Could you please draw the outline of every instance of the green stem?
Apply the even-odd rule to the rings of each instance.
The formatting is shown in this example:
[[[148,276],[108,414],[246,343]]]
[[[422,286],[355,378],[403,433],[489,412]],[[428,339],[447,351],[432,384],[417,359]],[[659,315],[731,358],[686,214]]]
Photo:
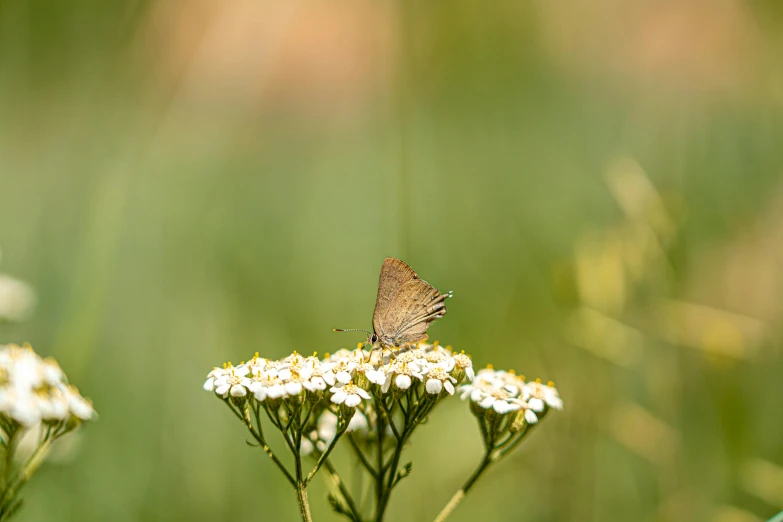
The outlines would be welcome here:
[[[25,461],[20,467],[16,477],[9,483],[10,475],[6,473],[6,469],[10,466],[11,461],[8,457],[9,453],[6,456],[6,467],[3,472],[4,485],[0,499],[0,521],[6,521],[18,511],[21,506],[21,501],[15,498],[20,489],[28,482],[32,475],[42,463],[55,440],[67,432],[64,428],[64,424],[58,424],[56,428],[51,430],[47,430],[46,437],[42,440],[34,451]],[[7,449],[12,449],[10,443]]]
[[[2,473],[0,476],[0,491],[2,491],[4,496],[10,479],[13,460],[13,455],[16,448],[17,437],[16,436],[19,431],[18,426],[11,426],[8,432],[8,436],[4,450],[4,461]]]
[[[256,413],[257,422],[259,427],[257,432],[250,420],[249,414],[249,410],[245,410],[245,414],[240,413],[231,403],[229,399],[224,400],[229,408],[245,425],[253,437],[265,452],[279,468],[292,486],[296,488],[296,481],[284,465],[274,453],[263,437],[261,427],[260,416]]]
[[[9,520],[18,512],[21,507],[23,503],[23,499],[18,499],[12,504],[10,506],[7,511],[2,513],[1,518],[3,522]]]
[[[398,440],[402,437],[401,436],[393,421],[392,414],[396,400],[394,398],[390,409],[386,406],[384,398],[380,396],[379,403],[388,421],[393,433]]]
[[[418,424],[431,410],[435,403],[435,399],[430,399],[428,395],[424,395],[412,416],[405,419],[402,435],[397,438],[397,442],[393,456],[387,464],[381,467],[380,477],[381,481],[386,480],[386,485],[382,489],[382,494],[376,518],[376,522],[382,522],[390,498],[391,492],[397,482],[397,470],[402,454],[404,446]],[[385,472],[388,468],[389,474],[387,479],[386,479]]]
[[[373,478],[377,478],[378,473],[369,461],[362,451],[355,439],[352,433],[348,433],[347,438],[351,446],[363,467],[364,467]]]
[[[501,459],[516,448],[532,431],[537,424],[526,424],[522,430],[505,438],[497,444],[497,438],[499,434],[500,416],[496,416],[485,438],[485,443],[488,448],[481,462],[462,487],[452,498],[436,518],[434,522],[443,522],[452,513],[475,483],[491,464]],[[477,419],[482,429],[482,433],[486,430],[484,417]],[[504,419],[503,430],[507,429],[509,419]],[[547,411],[539,413],[539,424]]]
[[[313,469],[308,475],[304,482],[306,486],[312,479],[329,456],[338,441],[348,428],[349,422],[344,420],[342,425],[335,435],[330,444],[321,455]]]
[[[303,522],[312,522],[312,520],[307,493],[307,484],[304,479],[301,458],[299,452],[295,452],[294,456],[295,460],[296,480],[296,486],[297,498],[299,505],[301,518]],[[298,439],[293,442],[297,445],[301,443],[301,439]]]
[[[300,514],[303,522],[312,522],[312,519],[308,499],[306,485],[303,481],[298,481],[296,489],[297,493],[297,497],[300,509]]]
[[[458,490],[449,502],[443,509],[436,518],[434,522],[443,522],[455,509],[478,479],[494,460],[491,456],[492,452],[491,450],[486,452],[484,457],[479,465],[474,471],[465,483],[460,490]]]
[[[377,432],[376,437],[377,449],[377,466],[378,472],[376,476],[376,522],[382,521],[383,511],[384,483],[385,471],[384,464],[383,443],[385,428],[382,415],[376,400],[376,426]]]
[[[342,497],[349,509],[351,518],[356,522],[363,522],[360,513],[346,485],[330,461],[326,460],[324,464],[324,469],[326,469],[330,477],[339,490]]]

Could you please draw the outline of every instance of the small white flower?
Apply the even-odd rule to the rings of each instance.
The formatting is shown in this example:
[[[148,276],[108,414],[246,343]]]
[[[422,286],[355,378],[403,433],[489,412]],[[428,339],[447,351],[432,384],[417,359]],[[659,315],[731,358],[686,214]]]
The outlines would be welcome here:
[[[274,366],[271,363],[268,359],[259,357],[258,351],[256,352],[253,358],[252,358],[246,363],[252,375],[258,372],[264,372]]]
[[[349,423],[347,430],[349,432],[366,430],[368,427],[368,422],[366,416],[357,410],[352,417]]]
[[[14,355],[12,363],[13,365],[10,375],[11,382],[19,389],[32,390],[41,386],[44,382],[44,378],[41,360],[31,348],[19,348]]]
[[[411,387],[412,381],[410,376],[405,374],[397,375],[394,381],[397,388],[401,390],[406,390]]]
[[[285,388],[283,383],[277,376],[277,371],[273,369],[266,372],[257,371],[252,375],[250,384],[248,388],[253,394],[256,400],[260,402],[264,401],[267,397],[274,399],[281,397],[285,394]]]
[[[461,396],[463,400],[469,397],[471,401],[477,404],[484,409],[493,408],[498,414],[504,414],[518,410],[525,404],[518,399],[521,391],[521,381],[518,376],[510,372],[498,371],[488,368],[479,371],[472,383],[460,386]]]
[[[303,437],[300,444],[300,454],[304,456],[310,455],[314,451],[314,446],[312,442],[307,438]]]
[[[305,387],[305,383],[309,384],[309,380],[312,372],[309,368],[302,366],[297,366],[295,367],[285,368],[280,371],[278,375],[279,379],[284,383],[285,391],[288,396],[295,396],[301,394]]]
[[[279,366],[281,369],[289,367],[296,368],[302,367],[305,363],[305,357],[300,354],[295,350],[293,353],[282,360]]]
[[[9,416],[20,424],[26,427],[30,427],[40,422],[42,417],[39,404],[32,393],[24,392],[15,395],[9,412]]]
[[[472,365],[472,361],[470,357],[463,352],[452,355],[455,365],[458,370],[464,371],[469,381],[472,381],[475,377],[475,373]]]
[[[57,362],[52,358],[48,358],[41,361],[41,369],[44,382],[50,386],[55,386],[65,381],[65,375]]]
[[[425,352],[420,360],[424,366],[428,369],[436,366],[443,369],[448,373],[450,373],[454,370],[456,362],[451,351],[440,346],[434,345],[431,350]]]
[[[317,426],[318,439],[325,442],[327,445],[332,441],[336,434],[337,428],[338,418],[335,414],[328,410],[325,410],[318,419]]]
[[[83,397],[75,387],[69,385],[62,390],[70,411],[74,416],[82,420],[90,420],[95,415],[95,411],[91,402]]]
[[[338,386],[346,384],[352,380],[352,374],[358,363],[350,359],[350,352],[342,350],[348,354],[339,360],[335,360],[333,355],[331,360],[325,362],[323,376],[324,380],[332,386]]]
[[[371,399],[370,395],[363,389],[351,383],[348,383],[341,387],[333,387],[329,390],[333,393],[331,401],[336,404],[344,404],[349,407],[353,408],[360,404],[362,399],[369,400]]]
[[[302,383],[305,388],[311,392],[326,390],[327,386],[325,371],[320,361],[314,358],[309,358],[307,368],[310,376],[309,379]],[[331,385],[335,385],[333,381]]]
[[[520,406],[520,410],[517,414],[517,418],[514,422],[512,426],[518,429],[527,424],[534,424],[538,422],[538,417],[528,402],[522,399],[515,399],[514,401]]]
[[[534,382],[529,382],[524,385],[525,392],[529,397],[528,402],[533,410],[537,412],[543,411],[545,404],[554,409],[561,410],[563,407],[563,402],[557,390],[551,381],[547,384],[543,384],[539,378]]]
[[[248,367],[244,365],[226,368],[229,370],[227,374],[222,375],[215,380],[214,384],[216,393],[224,398],[230,395],[234,397],[242,397],[246,395],[251,383],[250,379],[246,377],[249,371]]]
[[[348,384],[352,379],[352,373],[356,366],[356,362],[344,360],[342,361],[332,370],[334,374],[337,381],[342,384]]]
[[[277,399],[283,397],[285,394],[285,387],[280,379],[275,377],[270,379],[270,384],[266,388],[266,396],[271,399]]]
[[[427,392],[431,394],[440,394],[444,387],[450,395],[454,395],[454,388],[453,384],[458,381],[449,375],[446,370],[437,366],[432,368],[431,368],[427,374],[426,387]]]
[[[336,434],[338,419],[336,415],[329,410],[325,410],[318,419],[317,426],[317,435],[319,451],[323,451],[334,438]],[[360,411],[356,410],[353,415],[347,428],[348,432],[360,431],[368,429],[368,423],[367,419]]]
[[[69,414],[69,407],[67,399],[61,390],[53,387],[48,390],[42,389],[36,392],[35,396],[38,404],[37,404],[40,414],[42,420],[65,420]]]
[[[500,380],[496,379],[494,370],[488,369],[482,369],[471,383],[464,384],[459,388],[461,392],[461,399],[465,399],[469,396],[471,401],[478,403],[485,397],[491,394],[493,390],[501,384]]]
[[[303,382],[303,386],[307,389],[312,392],[317,391],[322,391],[327,388],[327,384],[322,376],[316,376],[307,381]]]
[[[420,371],[420,367],[415,360],[407,360],[410,358],[401,357],[410,353],[406,352],[396,359],[389,367],[388,372],[397,375],[394,379],[395,386],[400,390],[406,390],[411,387],[413,377],[423,381],[423,377]]]
[[[369,358],[370,352],[363,349],[363,344],[360,344],[356,349],[351,352],[350,359],[357,363],[363,363]]]
[[[207,379],[203,385],[203,389],[207,391],[214,391],[216,385],[215,384],[216,380],[229,372],[224,368],[220,368],[216,367],[207,375]]]
[[[230,362],[228,363],[224,363],[222,367],[214,367],[213,370],[208,373],[207,378],[202,388],[207,391],[214,391],[218,384],[216,383],[227,378],[235,368]],[[238,368],[242,368],[241,364]]]
[[[419,374],[423,372],[426,362],[423,358],[425,353],[418,350],[414,350],[397,355],[391,366],[396,372],[405,367],[405,373],[410,375]]]
[[[482,408],[486,409],[493,408],[498,414],[503,414],[520,409],[521,405],[511,397],[510,397],[508,393],[501,389],[496,390],[490,395],[484,398],[479,404]]]
[[[370,382],[382,386],[384,386],[391,376],[387,376],[386,372],[382,369],[378,368],[379,369],[373,369],[365,372],[366,376]]]

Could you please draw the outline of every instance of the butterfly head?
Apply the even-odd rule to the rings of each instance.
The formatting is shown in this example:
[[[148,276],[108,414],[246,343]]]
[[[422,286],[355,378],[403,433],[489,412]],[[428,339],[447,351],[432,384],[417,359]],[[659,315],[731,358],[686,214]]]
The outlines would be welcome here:
[[[332,331],[339,332],[349,332],[358,331],[367,333],[368,335],[366,339],[366,344],[371,346],[374,348],[378,346],[381,341],[380,337],[376,333],[361,329],[335,329]]]

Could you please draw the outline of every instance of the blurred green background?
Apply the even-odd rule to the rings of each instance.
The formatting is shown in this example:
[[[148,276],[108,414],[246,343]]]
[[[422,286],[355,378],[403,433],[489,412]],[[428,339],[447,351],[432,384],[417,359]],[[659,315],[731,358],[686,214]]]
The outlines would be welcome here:
[[[667,2],[600,0],[493,2],[257,1],[1,0],[0,9],[0,270],[33,286],[38,302],[28,320],[0,324],[0,342],[31,342],[39,354],[53,355],[101,414],[70,449],[34,476],[20,521],[297,521],[295,497],[263,454],[245,445],[246,434],[225,407],[200,388],[208,370],[226,360],[351,347],[362,335],[331,333],[333,327],[369,327],[380,266],[384,256],[401,257],[438,288],[456,292],[447,317],[430,328],[431,337],[471,353],[475,362],[556,381],[567,406],[480,482],[452,517],[453,521],[761,521],[783,508],[783,363],[780,350],[783,277],[783,12],[778,1],[694,0]],[[465,404],[454,398],[439,408],[408,449],[415,468],[393,498],[389,519],[431,521],[480,460],[481,439]],[[311,490],[315,520],[334,520],[325,500],[326,484],[318,479]]]

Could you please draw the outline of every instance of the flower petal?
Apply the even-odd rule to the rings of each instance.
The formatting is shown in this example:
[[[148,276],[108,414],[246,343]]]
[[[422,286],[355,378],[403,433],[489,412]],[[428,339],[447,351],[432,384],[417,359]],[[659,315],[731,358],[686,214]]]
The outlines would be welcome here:
[[[336,404],[341,404],[345,401],[348,396],[343,390],[339,389],[331,396],[331,401]]]
[[[412,382],[410,377],[406,375],[402,374],[395,377],[395,385],[401,390],[405,390],[410,387]]]
[[[440,380],[436,379],[429,379],[426,383],[426,389],[428,393],[433,394],[439,394],[443,388],[443,384]],[[453,386],[452,389],[453,391]]]

